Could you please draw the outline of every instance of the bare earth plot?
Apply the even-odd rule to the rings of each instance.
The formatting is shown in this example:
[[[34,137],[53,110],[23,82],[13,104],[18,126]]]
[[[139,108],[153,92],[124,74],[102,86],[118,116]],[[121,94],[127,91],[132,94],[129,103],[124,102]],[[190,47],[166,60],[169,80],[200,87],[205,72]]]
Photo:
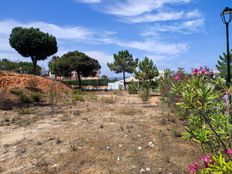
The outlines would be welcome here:
[[[88,94],[85,102],[78,102],[74,105],[70,105],[62,106],[58,109],[58,113],[52,116],[50,107],[37,107],[35,113],[26,115],[19,115],[14,111],[9,111],[5,112],[1,111],[0,125],[0,173],[5,174],[36,174],[43,173],[66,174],[137,174],[141,173],[162,174],[178,174],[187,173],[187,165],[198,157],[196,147],[184,141],[180,134],[181,130],[184,127],[177,118],[168,111],[168,108],[163,108],[158,97],[153,97],[150,102],[145,104],[141,102],[137,95],[129,95],[126,93],[120,93],[116,94],[104,92],[104,93]]]

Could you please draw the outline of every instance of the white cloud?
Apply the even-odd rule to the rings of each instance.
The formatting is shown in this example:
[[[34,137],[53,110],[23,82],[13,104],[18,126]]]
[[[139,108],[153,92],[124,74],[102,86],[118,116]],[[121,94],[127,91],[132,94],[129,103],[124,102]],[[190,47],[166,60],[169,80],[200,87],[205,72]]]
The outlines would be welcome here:
[[[127,42],[119,41],[118,43],[120,46],[137,49],[138,50],[147,51],[145,52],[150,52],[158,54],[167,55],[172,55],[179,54],[184,52],[188,49],[188,45],[185,43],[176,44],[164,43],[159,41],[155,41],[147,40],[145,41],[131,41]]]
[[[150,27],[143,32],[142,33],[141,35],[147,37],[161,35],[160,32],[169,32],[185,34],[191,34],[195,32],[199,32],[201,28],[202,28],[204,23],[204,19],[202,18],[197,18],[199,19],[194,19],[186,21],[173,23],[168,25],[165,25],[155,24],[151,27]]]
[[[177,12],[171,11],[169,12],[159,12],[155,14],[150,13],[139,16],[134,17],[130,17],[124,18],[124,21],[130,23],[144,23],[151,22],[164,21],[177,20],[183,18],[184,14],[184,12],[183,11]]]
[[[57,37],[57,39],[66,40],[91,40],[96,40],[100,41],[102,38],[104,41],[104,37],[107,37],[108,35],[112,35],[115,33],[113,32],[104,31],[98,32],[94,31],[81,26],[59,26],[54,24],[38,21],[39,22],[22,23],[12,20],[2,20],[4,21],[0,21],[0,25],[1,31],[0,29],[0,34],[9,35],[12,29],[13,28],[17,26],[27,27],[31,27],[40,28],[41,31],[50,33],[51,34]]]
[[[200,10],[195,9],[195,10],[187,12],[186,15],[187,18],[202,18],[202,16],[200,12],[198,11]]]
[[[148,0],[144,1],[140,0],[131,0],[121,1],[119,0],[115,3],[113,3],[105,8],[107,13],[119,16],[125,16],[127,17],[132,16],[136,16],[141,15],[148,12],[151,12],[160,8],[167,4],[171,4],[186,3],[190,2],[192,0]]]

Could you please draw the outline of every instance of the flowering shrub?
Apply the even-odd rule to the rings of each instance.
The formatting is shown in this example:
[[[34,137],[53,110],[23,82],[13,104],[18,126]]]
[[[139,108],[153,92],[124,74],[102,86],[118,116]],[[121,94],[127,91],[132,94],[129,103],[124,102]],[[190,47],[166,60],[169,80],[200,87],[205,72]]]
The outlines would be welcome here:
[[[223,97],[225,94],[225,87],[221,79],[215,79],[213,73],[209,69],[200,67],[199,69],[193,69],[191,75],[182,76],[177,73],[165,79],[169,89],[165,97],[167,98],[171,95],[173,97],[166,100],[171,101],[175,104],[178,114],[185,118],[188,122],[188,123],[183,134],[185,139],[190,141],[194,141],[200,144],[204,154],[209,153],[214,155],[206,155],[202,156],[201,159],[203,163],[203,173],[212,173],[218,169],[218,171],[223,170],[219,167],[228,168],[226,169],[232,173],[230,167],[231,163],[230,156],[232,153],[232,149],[226,150],[231,146],[230,142],[232,126],[229,122],[229,117],[227,113],[228,102],[224,102]],[[189,165],[189,171],[193,174],[200,170],[198,163],[194,163]],[[228,152],[221,156],[217,152],[219,151]],[[223,165],[218,163],[220,158],[220,162],[224,159]]]
[[[205,174],[231,174],[232,172],[232,162],[224,152],[224,154],[220,152],[215,155],[204,155],[200,158],[201,162],[200,164],[197,162],[195,162],[189,165],[188,168],[190,174],[196,174],[200,173]],[[230,149],[229,150],[230,152]]]

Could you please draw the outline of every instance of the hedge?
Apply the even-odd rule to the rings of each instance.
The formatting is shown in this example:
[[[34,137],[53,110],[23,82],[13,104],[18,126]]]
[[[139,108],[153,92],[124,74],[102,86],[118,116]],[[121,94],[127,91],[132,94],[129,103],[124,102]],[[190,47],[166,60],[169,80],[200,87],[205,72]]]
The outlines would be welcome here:
[[[81,82],[83,87],[84,86],[108,86],[108,83],[112,81],[104,79],[103,79],[95,79],[91,80],[82,80]],[[62,82],[68,85],[74,85],[74,86],[78,85],[78,81],[74,80],[67,80],[69,81],[64,81]]]

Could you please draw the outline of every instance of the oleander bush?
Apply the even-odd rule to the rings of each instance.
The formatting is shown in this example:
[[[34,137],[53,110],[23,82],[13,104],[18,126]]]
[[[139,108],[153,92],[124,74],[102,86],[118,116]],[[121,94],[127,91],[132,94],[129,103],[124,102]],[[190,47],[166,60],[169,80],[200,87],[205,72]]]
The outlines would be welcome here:
[[[198,170],[199,166],[195,163],[190,165],[189,169],[190,173],[211,173],[218,172],[225,169],[225,173],[230,173],[231,158],[228,154],[223,156],[219,152],[225,152],[231,148],[231,136],[232,126],[230,122],[230,106],[228,100],[229,92],[232,90],[226,89],[224,81],[221,79],[215,78],[214,74],[207,68],[200,67],[199,69],[193,69],[192,74],[189,74],[179,71],[161,79],[160,86],[160,91],[163,97],[163,100],[174,107],[178,115],[185,119],[188,123],[183,134],[184,138],[188,141],[194,141],[200,144],[203,154],[211,154],[212,159],[218,163],[208,165],[203,169]],[[223,165],[219,165],[219,158],[222,162],[224,159]]]

